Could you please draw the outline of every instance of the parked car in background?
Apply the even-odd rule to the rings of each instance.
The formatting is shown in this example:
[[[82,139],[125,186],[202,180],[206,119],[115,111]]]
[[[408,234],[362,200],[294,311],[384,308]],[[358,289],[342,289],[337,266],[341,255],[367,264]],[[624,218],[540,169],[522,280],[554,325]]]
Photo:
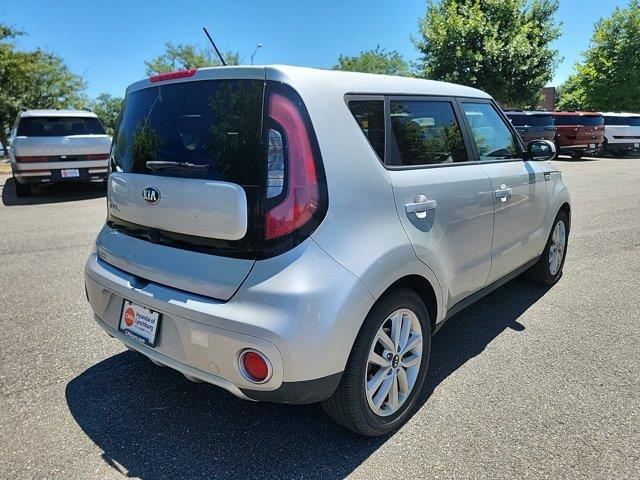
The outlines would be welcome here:
[[[597,154],[602,147],[604,139],[604,120],[602,114],[595,112],[576,112],[552,112],[553,117],[556,128],[556,132],[555,141],[557,153],[569,155],[574,159],[578,159],[585,155],[593,154]]]
[[[30,195],[32,186],[61,182],[90,181],[102,182],[106,178],[111,140],[97,116],[92,112],[81,110],[27,110],[19,112],[9,138],[9,154],[17,196],[21,197]]]
[[[570,226],[570,198],[559,171],[546,160],[556,155],[553,143],[541,140],[525,145],[490,95],[469,87],[419,79],[281,66],[253,67],[242,66],[196,69],[153,76],[128,87],[121,120],[114,136],[107,190],[108,218],[84,267],[86,294],[98,324],[110,335],[155,362],[176,369],[190,379],[212,383],[243,399],[299,404],[323,401],[324,410],[337,422],[365,436],[384,435],[399,428],[413,413],[427,373],[432,336],[447,319],[525,270],[534,281],[551,286],[561,278]]]
[[[636,151],[640,150],[640,114],[628,113],[623,113],[608,112],[603,113],[605,130],[604,131],[604,150],[611,153],[624,154],[630,151]]]
[[[525,143],[535,140],[545,140],[554,141],[556,129],[553,118],[550,112],[538,111],[505,110],[505,113]]]

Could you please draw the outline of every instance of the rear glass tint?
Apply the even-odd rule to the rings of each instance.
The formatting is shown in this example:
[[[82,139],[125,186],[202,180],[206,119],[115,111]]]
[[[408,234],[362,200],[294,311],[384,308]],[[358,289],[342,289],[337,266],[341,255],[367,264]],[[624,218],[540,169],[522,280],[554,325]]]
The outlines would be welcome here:
[[[621,126],[633,126],[635,127],[640,126],[640,117],[628,117],[608,116],[604,116],[604,125]]]
[[[539,127],[554,126],[554,122],[551,115],[539,114],[512,114],[508,112],[506,114],[511,121],[514,126],[528,126]]]
[[[564,126],[570,125],[587,126],[600,126],[604,124],[603,116],[597,115],[558,115],[554,117],[555,125]]]
[[[160,85],[136,91],[127,96],[122,114],[114,138],[112,157],[114,171],[186,178],[194,178],[232,182],[245,186],[258,186],[261,145],[261,125],[264,82],[259,80],[208,80]]]
[[[17,136],[35,136],[44,137],[61,136],[84,135],[100,135],[105,134],[104,128],[98,119],[94,117],[53,117],[24,117],[20,119],[17,132]]]
[[[385,138],[385,129],[384,104],[382,100],[351,100],[348,105],[358,124],[381,160],[384,162]]]

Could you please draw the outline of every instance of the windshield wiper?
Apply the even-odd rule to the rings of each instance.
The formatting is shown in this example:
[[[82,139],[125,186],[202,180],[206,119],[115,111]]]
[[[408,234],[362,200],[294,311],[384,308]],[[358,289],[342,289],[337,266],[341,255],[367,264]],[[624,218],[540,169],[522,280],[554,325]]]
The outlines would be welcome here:
[[[189,169],[197,169],[195,170],[209,169],[210,165],[195,164],[186,162],[162,161],[146,161],[146,167],[152,170],[182,169],[188,170]]]

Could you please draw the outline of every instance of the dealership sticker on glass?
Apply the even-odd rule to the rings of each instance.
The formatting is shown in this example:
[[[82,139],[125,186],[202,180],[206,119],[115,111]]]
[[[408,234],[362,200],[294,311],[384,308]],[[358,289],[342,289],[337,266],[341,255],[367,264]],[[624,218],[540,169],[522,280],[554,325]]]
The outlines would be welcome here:
[[[160,321],[160,313],[151,310],[145,307],[135,304],[128,300],[124,300],[119,326],[120,331],[129,337],[139,342],[152,347],[156,347],[156,341],[157,333]]]

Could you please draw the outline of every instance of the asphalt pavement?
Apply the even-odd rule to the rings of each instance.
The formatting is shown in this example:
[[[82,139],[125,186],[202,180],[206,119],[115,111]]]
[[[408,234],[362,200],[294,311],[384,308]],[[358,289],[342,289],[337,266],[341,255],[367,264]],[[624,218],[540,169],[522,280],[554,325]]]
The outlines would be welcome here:
[[[103,189],[90,185],[55,186],[39,190],[31,199],[17,199],[10,175],[0,177],[0,478],[257,478],[420,478],[640,478],[640,159],[556,161],[573,196],[573,218],[564,278],[550,290],[516,279],[451,319],[434,338],[430,371],[420,410],[396,435],[378,439],[361,438],[331,423],[317,405],[295,407],[242,401],[216,387],[192,383],[176,372],[155,366],[140,355],[129,352],[95,325],[83,289],[82,266],[107,212]]]

